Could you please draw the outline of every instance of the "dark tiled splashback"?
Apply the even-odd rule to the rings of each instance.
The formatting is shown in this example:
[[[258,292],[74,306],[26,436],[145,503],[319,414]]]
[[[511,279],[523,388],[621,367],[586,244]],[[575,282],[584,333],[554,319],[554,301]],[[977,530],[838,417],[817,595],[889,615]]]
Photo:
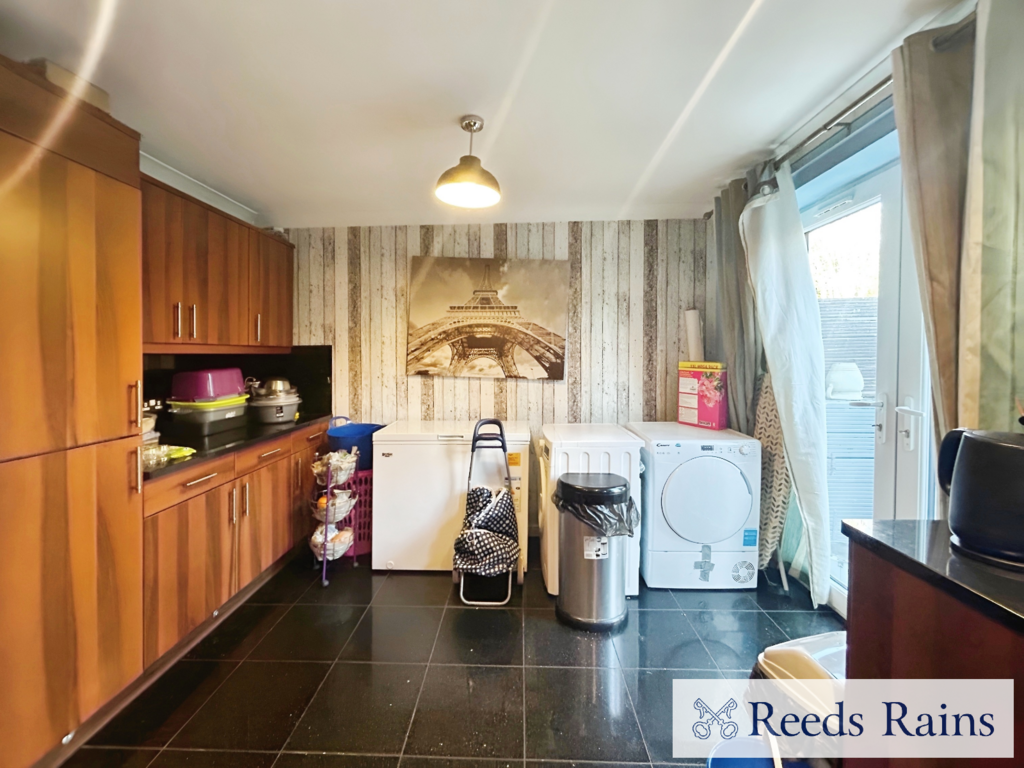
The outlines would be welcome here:
[[[312,415],[326,415],[332,413],[331,372],[332,351],[330,346],[293,347],[291,353],[278,355],[246,354],[213,355],[199,354],[158,355],[150,354],[144,355],[144,395],[146,399],[166,399],[171,394],[171,381],[174,373],[212,368],[241,368],[244,377],[252,377],[262,381],[275,376],[284,376],[298,389],[303,401],[301,413]]]

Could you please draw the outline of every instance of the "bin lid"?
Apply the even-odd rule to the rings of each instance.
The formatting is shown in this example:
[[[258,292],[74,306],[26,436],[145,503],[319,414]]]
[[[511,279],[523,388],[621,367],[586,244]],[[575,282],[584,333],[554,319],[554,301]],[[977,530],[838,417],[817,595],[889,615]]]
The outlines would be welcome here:
[[[607,505],[629,503],[629,482],[621,476],[609,473],[565,473],[558,479],[556,493],[563,500],[570,503]]]

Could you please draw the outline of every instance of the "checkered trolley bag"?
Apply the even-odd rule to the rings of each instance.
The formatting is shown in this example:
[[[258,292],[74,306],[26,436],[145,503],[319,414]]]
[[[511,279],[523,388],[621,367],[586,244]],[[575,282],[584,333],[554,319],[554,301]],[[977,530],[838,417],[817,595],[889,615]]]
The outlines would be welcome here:
[[[512,595],[512,574],[517,573],[518,583],[522,584],[523,574],[520,565],[520,549],[518,537],[518,522],[512,494],[512,483],[503,424],[497,419],[482,419],[476,425],[471,445],[471,453],[467,489],[467,507],[462,529],[455,542],[453,562],[453,578],[460,586],[460,597],[466,605],[505,605]],[[504,456],[505,486],[496,492],[484,486],[473,487],[473,465],[477,450],[500,449]],[[474,601],[465,596],[465,578],[467,574],[486,577],[508,574],[508,589],[503,601]],[[482,431],[481,427],[497,426],[497,431]]]

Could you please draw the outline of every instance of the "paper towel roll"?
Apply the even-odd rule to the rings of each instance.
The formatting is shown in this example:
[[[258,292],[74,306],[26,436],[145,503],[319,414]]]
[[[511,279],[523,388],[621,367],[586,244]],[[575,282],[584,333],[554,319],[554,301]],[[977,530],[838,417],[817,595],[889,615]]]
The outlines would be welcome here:
[[[685,311],[685,325],[687,348],[687,361],[704,361],[703,335],[702,332],[700,314],[698,310],[693,309]]]

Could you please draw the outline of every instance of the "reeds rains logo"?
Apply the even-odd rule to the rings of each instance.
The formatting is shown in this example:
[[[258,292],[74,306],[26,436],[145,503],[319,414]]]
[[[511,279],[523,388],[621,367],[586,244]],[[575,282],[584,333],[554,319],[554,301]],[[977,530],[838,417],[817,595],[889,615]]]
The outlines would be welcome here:
[[[673,681],[673,758],[706,757],[723,742],[760,741],[781,757],[802,758],[1012,758],[1014,754],[1013,680],[739,680],[687,679]]]
[[[735,699],[731,698],[716,712],[706,705],[702,699],[698,697],[694,703],[694,707],[703,719],[698,720],[692,727],[693,733],[698,739],[707,740],[712,734],[712,725],[719,725],[719,734],[722,739],[733,739],[739,731],[739,725],[731,720],[733,712],[737,709],[738,705]]]

